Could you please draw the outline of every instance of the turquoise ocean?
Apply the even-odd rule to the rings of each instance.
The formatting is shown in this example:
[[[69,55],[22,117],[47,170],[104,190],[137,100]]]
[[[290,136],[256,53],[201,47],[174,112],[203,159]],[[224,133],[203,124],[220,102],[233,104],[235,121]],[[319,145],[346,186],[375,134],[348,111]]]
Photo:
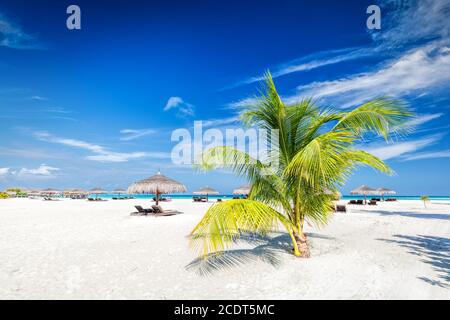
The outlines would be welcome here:
[[[198,196],[200,195],[186,194],[167,194],[162,197],[169,197],[175,199],[190,199],[194,196]],[[124,194],[119,195],[122,197],[131,196],[137,199],[151,199],[156,195],[150,194],[134,194],[132,195]],[[399,200],[420,200],[420,196],[402,196],[386,195],[385,198],[395,198]],[[343,200],[353,200],[364,199],[364,196],[350,195],[345,195],[340,198]],[[234,195],[230,194],[225,194],[223,195],[210,195],[209,198],[212,199],[219,199],[217,198],[228,199],[226,198],[232,199]],[[446,200],[450,201],[450,196],[430,196],[430,201],[437,200]],[[97,195],[101,198],[110,199],[114,197],[118,197],[118,194],[109,193],[105,194]],[[373,198],[380,198],[380,196],[367,196],[368,199]],[[95,197],[95,195],[91,193],[90,197]]]

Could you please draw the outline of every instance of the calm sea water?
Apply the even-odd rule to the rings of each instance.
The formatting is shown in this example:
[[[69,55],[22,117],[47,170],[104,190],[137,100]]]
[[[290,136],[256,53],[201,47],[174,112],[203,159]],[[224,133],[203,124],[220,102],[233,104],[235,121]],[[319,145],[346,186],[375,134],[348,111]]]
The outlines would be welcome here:
[[[175,199],[190,199],[194,196],[198,196],[200,195],[184,194],[168,194],[163,197],[169,197]],[[389,195],[384,198],[395,198],[399,200],[420,200],[420,196],[393,196]],[[347,200],[353,200],[364,199],[364,196],[350,195],[345,195],[340,199]],[[140,199],[151,199],[156,195],[148,194],[138,194],[136,195],[131,195],[135,198]],[[225,195],[210,195],[209,198],[212,199],[222,198],[223,199],[229,198],[233,198],[233,195],[227,194]],[[450,200],[450,196],[429,196],[430,200]],[[98,197],[109,199],[115,197],[119,196],[116,194],[103,194]],[[373,197],[380,198],[380,196],[367,196],[368,200]],[[120,197],[129,196],[125,194]],[[90,197],[95,197],[95,195],[90,195]]]

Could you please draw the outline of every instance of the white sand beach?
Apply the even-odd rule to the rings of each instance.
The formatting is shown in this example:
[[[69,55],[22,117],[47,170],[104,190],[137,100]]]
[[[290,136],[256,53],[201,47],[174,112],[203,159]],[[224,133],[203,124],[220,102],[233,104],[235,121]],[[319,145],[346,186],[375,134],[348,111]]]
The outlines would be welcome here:
[[[379,203],[377,207],[361,206],[348,206],[348,214],[336,214],[329,225],[319,230],[310,226],[307,230],[312,249],[311,259],[297,259],[288,252],[290,248],[289,239],[283,232],[266,239],[247,239],[212,261],[196,261],[196,254],[189,248],[187,236],[211,203],[194,203],[190,200],[177,200],[163,204],[163,208],[184,211],[182,215],[163,217],[131,217],[134,205],[150,206],[149,200],[129,200],[98,202],[94,203],[83,200],[48,201],[25,199],[0,199],[0,299],[335,299],[450,299],[450,202],[440,201],[431,202],[426,210],[421,201],[400,201],[396,203]]]

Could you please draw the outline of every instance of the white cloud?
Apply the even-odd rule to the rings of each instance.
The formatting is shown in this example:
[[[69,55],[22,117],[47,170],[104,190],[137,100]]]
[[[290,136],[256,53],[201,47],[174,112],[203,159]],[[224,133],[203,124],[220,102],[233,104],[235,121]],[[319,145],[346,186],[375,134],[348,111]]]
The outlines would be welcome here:
[[[46,98],[41,96],[35,95],[36,96],[32,96],[31,99],[34,100],[41,101],[45,101],[49,99]]]
[[[10,169],[11,168],[0,168],[0,176],[2,176],[8,174],[8,173]]]
[[[181,117],[193,116],[194,114],[194,106],[191,104],[184,101],[181,97],[174,96],[169,98],[163,110],[166,111],[173,109],[175,109],[178,111],[177,115]]]
[[[445,158],[450,158],[450,150],[446,150],[444,151],[440,151],[423,153],[419,153],[414,155],[406,156],[404,158],[405,161],[419,160],[426,159]]]
[[[442,115],[443,117],[443,113],[438,113],[434,114],[425,114],[416,116],[415,118],[411,120],[406,123],[406,126],[413,127],[418,126],[425,123],[441,117]]]
[[[391,0],[386,0],[381,2],[381,7],[387,9],[394,4],[402,4],[392,11],[384,10],[387,14],[382,21],[382,32],[371,32],[374,40],[383,42],[385,45],[396,46],[415,42],[417,40],[426,40],[438,38],[447,38],[450,34],[450,20],[448,17],[450,10],[450,0],[419,0],[413,1]]]
[[[322,99],[329,102],[333,101],[337,105],[344,108],[356,105],[373,98],[385,95],[399,97],[414,93],[419,94],[425,92],[426,90],[439,89],[450,83],[450,73],[443,70],[450,70],[450,55],[448,51],[449,47],[444,45],[440,42],[433,42],[433,43],[414,49],[377,71],[355,75],[333,81],[317,82],[298,87],[298,94],[287,98],[286,103],[293,103],[306,95]]]
[[[108,149],[102,146],[95,144],[79,140],[73,139],[61,138],[53,136],[45,132],[38,132],[33,134],[39,139],[43,141],[60,144],[72,147],[83,149],[90,151],[94,153],[94,155],[90,155],[86,157],[87,160],[103,162],[126,162],[133,159],[144,158],[167,158],[171,156],[167,153],[159,152],[115,152]]]
[[[239,116],[232,116],[234,117],[230,117],[221,119],[215,119],[203,120],[202,123],[203,127],[218,127],[235,123],[239,121]]]
[[[293,73],[307,71],[326,66],[346,61],[358,59],[372,55],[378,50],[358,48],[347,48],[345,49],[331,50],[312,54],[289,62],[277,67],[275,67],[271,77],[275,78],[287,75]],[[252,77],[225,88],[223,89],[229,89],[240,86],[257,82],[264,80],[264,76],[258,76],[256,77]]]
[[[450,82],[450,72],[446,72],[450,66],[450,20],[448,16],[450,9],[450,0],[423,0],[417,1],[385,0],[380,2],[383,13],[382,31],[370,31],[374,40],[373,44],[365,48],[351,48],[339,50],[332,50],[310,55],[276,68],[273,73],[274,77],[282,76],[294,72],[310,70],[316,68],[373,55],[379,56],[384,55],[395,56],[395,59],[371,72],[350,75],[346,77],[332,81],[317,82],[298,87],[295,94],[284,99],[289,104],[294,103],[304,96],[322,97],[325,103],[329,103],[344,108],[356,105],[364,101],[380,95],[403,96],[412,93],[422,94],[426,90],[442,87]],[[228,104],[233,108],[243,107],[254,102],[252,97]],[[259,81],[263,77],[254,77],[238,83],[238,85]],[[405,52],[407,50],[415,47],[415,49]],[[417,43],[422,43],[418,48]]]
[[[99,154],[100,155],[87,156],[86,159],[94,161],[105,162],[126,162],[133,159],[146,158],[157,158],[161,159],[170,158],[170,154],[162,152],[135,152],[127,153],[111,152],[107,152],[109,153]]]
[[[120,138],[120,140],[125,141],[133,140],[144,136],[150,135],[156,132],[154,131],[156,130],[148,129],[124,129],[120,131],[124,136]]]
[[[42,45],[38,43],[35,37],[23,31],[19,26],[15,25],[3,16],[0,13],[0,46],[16,49],[43,49]]]
[[[364,148],[366,151],[371,153],[383,160],[387,160],[397,158],[404,156],[409,155],[418,150],[423,149],[434,144],[439,141],[443,137],[440,135],[433,135],[421,139],[402,142],[389,145],[385,146],[369,146]]]
[[[21,176],[41,176],[48,177],[53,176],[54,172],[60,170],[59,168],[53,167],[43,164],[38,167],[39,168],[31,169],[23,168],[19,170],[18,175]]]

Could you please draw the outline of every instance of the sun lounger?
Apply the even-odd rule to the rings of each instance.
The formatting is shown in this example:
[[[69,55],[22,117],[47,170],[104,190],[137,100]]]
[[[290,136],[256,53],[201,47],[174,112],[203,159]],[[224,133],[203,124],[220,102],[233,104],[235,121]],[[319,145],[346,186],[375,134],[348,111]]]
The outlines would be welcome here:
[[[222,199],[219,198],[218,200],[217,198],[217,202],[222,202]]]
[[[356,200],[350,200],[348,204],[357,204]]]
[[[159,216],[168,216],[178,214],[180,214],[183,213],[175,210],[164,210],[161,206],[157,205],[152,205],[153,211],[154,211],[154,215]]]
[[[370,200],[368,204],[369,205],[377,205],[377,201],[374,200]]]
[[[336,205],[336,210],[334,211],[338,212],[342,212],[346,213],[347,212],[346,207],[345,205]]]
[[[363,205],[364,204],[363,200],[357,200],[356,203],[358,205]]]
[[[138,211],[139,212],[134,212],[130,214],[132,215],[149,215],[154,213],[154,210],[150,208],[144,208],[141,206],[135,206],[135,207]]]

